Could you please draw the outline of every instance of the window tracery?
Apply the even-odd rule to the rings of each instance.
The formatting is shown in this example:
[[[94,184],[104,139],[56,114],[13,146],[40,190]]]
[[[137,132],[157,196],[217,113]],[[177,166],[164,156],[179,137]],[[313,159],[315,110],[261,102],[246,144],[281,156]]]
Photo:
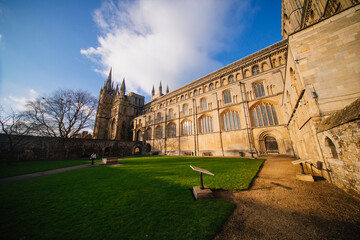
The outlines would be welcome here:
[[[222,121],[222,127],[224,131],[234,130],[239,129],[241,128],[240,119],[239,113],[237,111],[233,110],[228,110],[221,115]]]
[[[199,123],[200,129],[199,129],[201,134],[212,133],[213,131],[213,121],[211,117],[207,115],[204,116],[203,116],[199,119]]]
[[[186,120],[182,122],[181,131],[182,129],[182,136],[188,136],[193,134],[192,121],[188,120]]]
[[[169,123],[167,129],[167,137],[170,138],[176,137],[176,124],[174,123]]]
[[[261,103],[252,109],[251,114],[253,118],[255,125],[255,127],[272,126],[280,124],[278,122],[278,120],[276,110],[273,104],[267,103]]]
[[[232,102],[231,94],[230,90],[225,90],[223,93],[224,104],[227,104]]]

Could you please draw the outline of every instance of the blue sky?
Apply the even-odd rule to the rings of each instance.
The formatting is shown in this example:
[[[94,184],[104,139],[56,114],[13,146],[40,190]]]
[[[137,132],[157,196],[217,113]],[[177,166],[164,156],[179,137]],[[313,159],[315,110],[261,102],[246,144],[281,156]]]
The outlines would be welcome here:
[[[133,1],[71,0],[0,0],[0,102],[5,107],[11,106],[17,110],[22,110],[26,101],[40,95],[46,95],[59,88],[85,89],[98,98],[99,91],[107,76],[110,67],[113,66],[113,79],[119,83],[125,76],[127,90],[146,95],[148,101],[152,85],[158,86],[161,80],[164,90],[168,84],[170,91],[281,40],[281,0],[196,0],[137,0]]]

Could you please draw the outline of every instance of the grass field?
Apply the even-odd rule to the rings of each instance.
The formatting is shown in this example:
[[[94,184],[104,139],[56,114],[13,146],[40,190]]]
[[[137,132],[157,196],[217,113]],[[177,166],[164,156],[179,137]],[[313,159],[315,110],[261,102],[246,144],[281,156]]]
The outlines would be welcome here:
[[[2,178],[20,175],[37,172],[67,167],[84,164],[89,163],[91,163],[91,160],[87,159],[78,159],[76,160],[67,160],[45,161],[37,161],[17,162],[13,162],[10,164],[4,162],[0,162],[0,178]]]
[[[204,176],[204,184],[213,189],[242,190],[248,187],[263,161],[255,159],[223,158],[160,157],[140,157],[121,160],[125,164],[121,166],[109,166],[91,167],[4,185],[0,186],[0,209],[1,215],[0,230],[2,239],[211,239],[235,208],[232,203],[217,199],[194,201],[190,189],[194,186],[199,185],[199,174],[189,168],[189,164],[207,169],[215,174],[215,176]]]

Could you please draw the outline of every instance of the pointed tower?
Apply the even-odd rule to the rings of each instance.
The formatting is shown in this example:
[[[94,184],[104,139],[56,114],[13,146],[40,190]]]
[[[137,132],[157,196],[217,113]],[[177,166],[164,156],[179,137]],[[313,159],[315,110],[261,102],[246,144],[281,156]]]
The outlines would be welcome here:
[[[166,93],[167,95],[169,92],[169,88],[167,84]]]
[[[159,89],[159,94],[161,97],[162,93],[162,85],[160,80]]]
[[[106,83],[104,87],[106,90],[110,90],[113,89],[112,82],[112,68],[111,66],[110,70]]]
[[[154,86],[153,84],[151,95],[152,93],[152,98],[155,94]]]
[[[108,139],[109,137],[108,124],[109,126],[109,120],[111,117],[111,110],[117,90],[113,88],[112,75],[112,68],[111,68],[107,79],[104,84],[104,86],[100,91],[97,110],[94,129],[93,137],[96,139]]]
[[[119,87],[117,83],[116,85],[115,94],[118,95],[119,93]]]
[[[126,91],[125,80],[125,79],[124,77],[120,88],[120,95],[123,95],[124,96]]]

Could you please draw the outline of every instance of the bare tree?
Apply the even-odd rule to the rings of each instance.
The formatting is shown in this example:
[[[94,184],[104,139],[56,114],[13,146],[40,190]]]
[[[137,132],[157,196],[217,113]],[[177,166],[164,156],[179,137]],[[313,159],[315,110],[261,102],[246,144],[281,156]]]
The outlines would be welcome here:
[[[32,127],[31,123],[27,122],[25,117],[23,113],[18,113],[13,110],[12,109],[8,112],[5,111],[1,105],[0,108],[0,133],[4,134],[7,137],[9,146],[8,152],[13,153],[17,147],[18,146],[23,143],[25,136],[33,134],[32,133]]]
[[[93,119],[95,115],[97,102],[96,98],[86,91],[80,90],[60,89],[49,96],[40,97],[27,103],[27,110],[25,113],[27,120],[32,123],[34,131],[36,135],[53,137],[68,138],[75,138],[80,132],[80,131],[86,128],[92,127],[94,121]]]

